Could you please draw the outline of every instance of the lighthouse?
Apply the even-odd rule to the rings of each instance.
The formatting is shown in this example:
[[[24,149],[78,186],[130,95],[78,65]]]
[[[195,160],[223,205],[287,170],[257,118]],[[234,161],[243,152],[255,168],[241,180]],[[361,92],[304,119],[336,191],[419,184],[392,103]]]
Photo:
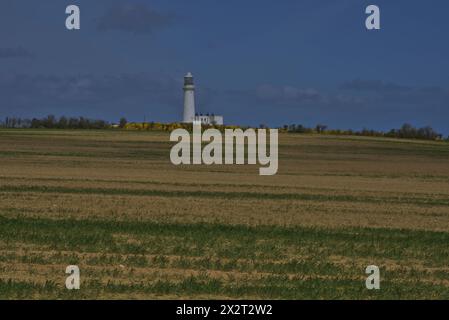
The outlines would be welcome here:
[[[194,98],[195,88],[193,79],[193,75],[189,72],[184,78],[184,84],[183,88],[184,92],[184,104],[183,123],[192,123],[195,121],[199,121],[205,125],[223,125],[223,116],[212,114],[208,113],[204,115],[201,113],[199,114],[195,112],[195,96]]]
[[[195,96],[194,98],[195,88],[192,74],[189,72],[184,78],[184,107],[183,122],[186,123],[191,123],[194,121],[195,115]]]

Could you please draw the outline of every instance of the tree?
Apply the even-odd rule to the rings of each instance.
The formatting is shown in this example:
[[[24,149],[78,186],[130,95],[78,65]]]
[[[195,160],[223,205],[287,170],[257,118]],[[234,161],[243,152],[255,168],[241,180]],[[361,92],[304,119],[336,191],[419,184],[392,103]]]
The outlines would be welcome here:
[[[78,127],[81,129],[88,129],[89,127],[89,123],[88,119],[87,119],[83,117],[79,117]]]
[[[316,125],[316,132],[319,133],[323,133],[327,128],[327,126],[325,125],[320,124]]]
[[[44,126],[47,128],[54,128],[56,125],[56,117],[53,115],[48,115],[46,119],[44,121]]]
[[[60,117],[58,124],[58,128],[62,129],[66,129],[68,126],[68,121],[66,117],[62,116],[63,117]]]
[[[296,132],[301,133],[306,133],[307,131],[307,130],[302,124],[298,124],[296,127]]]
[[[71,117],[68,122],[68,128],[73,129],[77,129],[79,126],[79,122],[78,118]]]
[[[125,127],[127,123],[127,119],[123,117],[120,119],[119,126],[120,128],[124,128]]]

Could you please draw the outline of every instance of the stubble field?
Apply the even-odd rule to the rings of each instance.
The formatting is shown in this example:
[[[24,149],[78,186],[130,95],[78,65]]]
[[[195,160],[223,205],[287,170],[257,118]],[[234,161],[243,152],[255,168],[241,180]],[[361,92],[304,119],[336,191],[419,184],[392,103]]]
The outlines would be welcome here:
[[[0,299],[61,299],[175,299],[179,298],[270,299],[387,299],[392,298],[449,299],[449,147],[448,143],[352,137],[280,134],[279,170],[276,176],[258,176],[258,166],[173,166],[169,159],[170,141],[167,133],[126,131],[26,130],[0,130]],[[81,272],[81,290],[70,291],[65,288],[65,267],[72,264],[79,265]],[[376,264],[381,269],[381,290],[366,290],[365,267]]]

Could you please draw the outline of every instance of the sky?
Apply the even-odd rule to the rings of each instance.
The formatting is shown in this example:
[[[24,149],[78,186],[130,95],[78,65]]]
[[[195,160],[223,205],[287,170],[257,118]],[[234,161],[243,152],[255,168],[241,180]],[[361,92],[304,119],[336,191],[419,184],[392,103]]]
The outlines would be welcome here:
[[[0,0],[0,118],[11,116],[30,118],[49,115],[82,116],[117,122],[121,116],[133,121],[173,122],[182,120],[183,102],[182,80],[187,71],[195,76],[197,112],[222,114],[226,124],[280,126],[285,124],[326,125],[331,128],[388,130],[399,127],[406,122],[419,127],[429,125],[445,135],[449,135],[449,2],[445,0],[370,0],[244,0],[194,0],[50,0],[40,1],[18,0]],[[81,30],[70,31],[65,28],[66,6],[76,4],[81,10]],[[372,3],[380,7],[381,30],[369,30],[365,28],[366,7]]]

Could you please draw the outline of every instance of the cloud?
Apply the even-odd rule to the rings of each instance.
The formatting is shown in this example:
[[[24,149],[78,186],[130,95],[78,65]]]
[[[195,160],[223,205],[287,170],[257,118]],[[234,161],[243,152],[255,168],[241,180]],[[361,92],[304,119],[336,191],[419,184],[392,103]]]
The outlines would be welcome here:
[[[144,106],[159,105],[173,105],[182,101],[181,83],[169,77],[152,76],[146,73],[138,73],[136,74],[102,75],[89,74],[79,75],[17,75],[0,77],[0,106],[8,109],[17,108],[32,109],[36,110],[42,107],[48,107],[85,108],[96,106],[101,109],[121,104],[121,108],[128,104]]]
[[[299,88],[292,86],[284,86],[280,87],[267,84],[263,84],[256,88],[256,97],[261,100],[277,101],[284,102],[294,102],[298,103],[305,102],[319,102],[324,98],[318,90],[309,88],[305,89]]]
[[[343,90],[348,90],[360,92],[375,92],[379,93],[392,92],[401,92],[410,91],[411,87],[396,84],[382,81],[383,80],[368,80],[356,79],[351,81],[343,83],[339,88]]]
[[[246,103],[251,105],[266,106],[288,108],[322,108],[333,104],[337,106],[344,102],[356,102],[356,100],[342,94],[340,95],[335,95],[313,88],[303,88],[291,85],[280,86],[269,84],[261,84],[250,90],[230,90],[225,92],[228,97],[236,101],[246,101]]]
[[[369,114],[379,112],[384,114],[399,113],[405,114],[404,119],[410,114],[434,112],[441,112],[449,106],[449,90],[436,86],[420,86],[416,87],[376,80],[358,80],[347,81],[333,89],[302,88],[297,86],[289,85],[280,86],[271,84],[261,84],[253,89],[225,91],[226,97],[232,102],[239,104],[253,105],[262,108],[280,109],[289,110],[296,109],[309,112],[319,112],[323,114],[330,114],[336,112],[344,112],[348,114]]]
[[[133,33],[136,34],[150,34],[154,32],[154,30],[169,26],[174,20],[174,16],[160,13],[150,8],[144,4],[124,4],[122,5],[118,5],[111,8],[99,19],[97,26],[99,30],[106,31],[115,30]]]
[[[0,59],[20,58],[30,58],[34,57],[34,54],[28,50],[22,47],[15,47],[13,48],[0,48]]]
[[[392,83],[379,80],[363,80],[357,79],[342,84],[339,88],[341,91],[361,98],[373,104],[381,105],[387,107],[400,108],[404,107],[409,108],[425,108],[431,106],[441,106],[449,104],[449,92],[442,87],[434,86],[409,86]]]

